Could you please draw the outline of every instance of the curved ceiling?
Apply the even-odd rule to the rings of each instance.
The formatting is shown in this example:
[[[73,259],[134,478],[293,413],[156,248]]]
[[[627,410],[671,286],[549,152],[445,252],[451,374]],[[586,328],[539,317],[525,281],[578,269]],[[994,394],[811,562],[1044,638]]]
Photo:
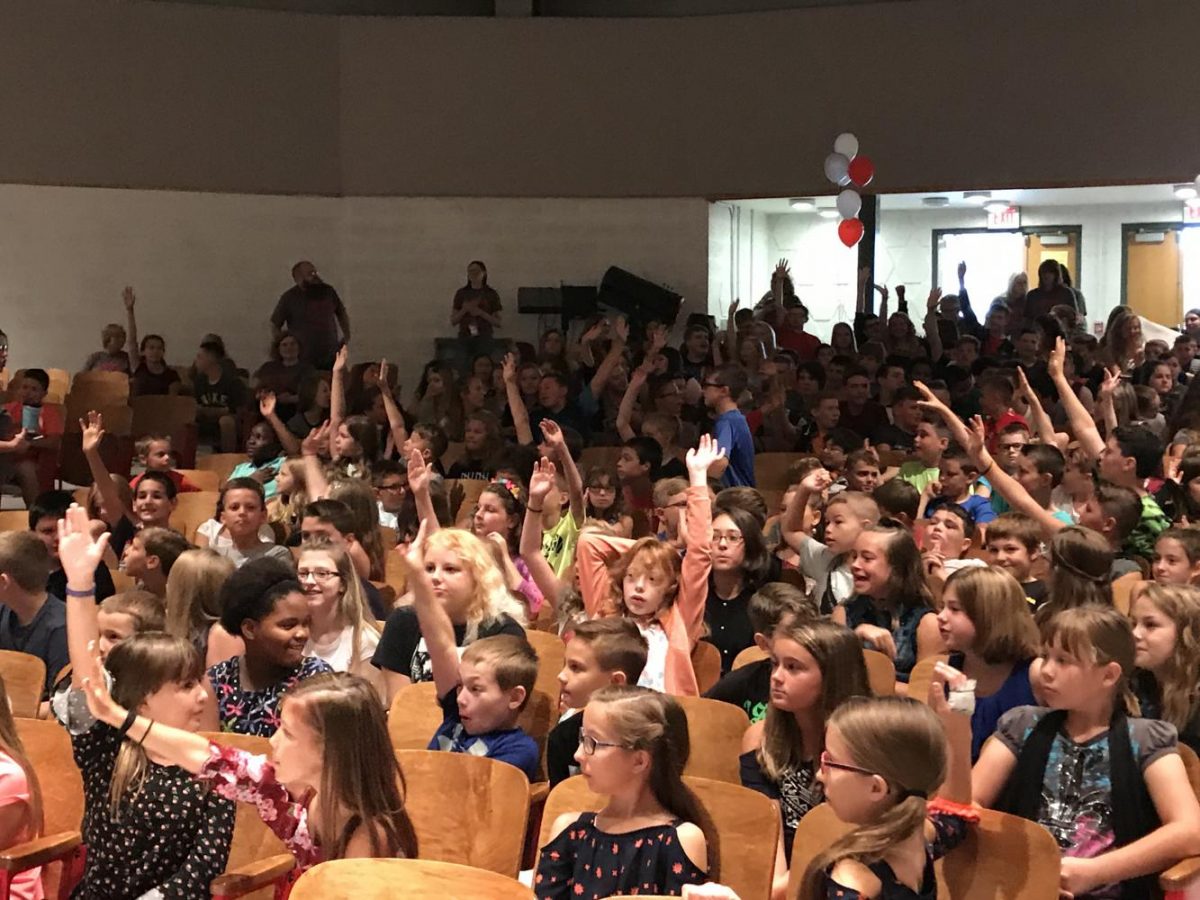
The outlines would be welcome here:
[[[220,7],[253,9],[329,15],[504,17],[685,17],[757,12],[825,6],[853,5],[874,2],[905,2],[905,0],[168,0],[172,2]]]

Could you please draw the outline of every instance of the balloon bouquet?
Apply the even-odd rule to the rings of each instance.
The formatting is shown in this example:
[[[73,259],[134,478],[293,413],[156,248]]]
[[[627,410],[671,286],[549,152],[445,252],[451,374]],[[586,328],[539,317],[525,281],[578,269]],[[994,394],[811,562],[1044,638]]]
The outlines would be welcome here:
[[[854,134],[847,132],[839,135],[834,142],[834,151],[825,158],[824,171],[828,180],[840,188],[852,184],[861,189],[872,181],[875,173],[874,165],[868,157],[859,154],[859,142]],[[861,209],[862,199],[859,191],[847,186],[837,197],[836,205],[842,220],[838,227],[839,238],[847,248],[855,246],[864,234],[864,226],[858,215]]]

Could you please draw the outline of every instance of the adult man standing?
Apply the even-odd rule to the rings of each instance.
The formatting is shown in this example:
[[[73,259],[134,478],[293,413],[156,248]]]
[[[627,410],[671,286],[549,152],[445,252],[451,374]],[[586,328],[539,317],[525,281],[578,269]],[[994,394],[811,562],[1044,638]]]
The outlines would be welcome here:
[[[726,454],[710,468],[710,475],[720,477],[723,487],[744,486],[755,487],[753,439],[744,416],[738,408],[737,399],[745,389],[746,375],[739,367],[725,366],[709,375],[703,384],[703,397],[706,406],[717,414],[712,434]]]
[[[271,317],[272,334],[276,340],[285,332],[298,337],[301,347],[301,359],[318,369],[331,370],[339,346],[338,331],[340,325],[342,339],[348,342],[350,338],[350,324],[348,314],[341,299],[332,287],[323,282],[313,263],[301,260],[291,269],[295,285],[282,294]]]

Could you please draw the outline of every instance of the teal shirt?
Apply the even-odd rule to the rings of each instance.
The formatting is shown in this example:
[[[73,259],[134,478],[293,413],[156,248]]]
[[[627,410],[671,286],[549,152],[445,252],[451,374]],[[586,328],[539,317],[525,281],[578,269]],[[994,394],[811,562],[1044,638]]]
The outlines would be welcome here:
[[[229,478],[251,477],[257,471],[262,468],[270,469],[277,475],[281,467],[286,460],[286,456],[282,455],[260,466],[256,465],[249,461],[238,464],[231,472]],[[269,501],[277,494],[277,486],[276,477],[263,484],[265,499]]]

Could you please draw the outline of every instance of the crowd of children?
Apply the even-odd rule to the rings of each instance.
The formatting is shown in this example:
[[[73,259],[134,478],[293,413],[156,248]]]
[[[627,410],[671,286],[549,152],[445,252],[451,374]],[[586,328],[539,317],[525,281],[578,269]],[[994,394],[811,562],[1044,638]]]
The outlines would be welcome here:
[[[782,263],[758,306],[731,309],[726,329],[693,320],[673,348],[664,322],[590,321],[575,342],[555,329],[499,360],[482,354],[463,371],[432,361],[406,406],[387,362],[352,364],[344,345],[324,373],[302,363],[298,335],[283,333],[252,383],[239,377],[216,335],[206,336],[188,380],[169,379],[162,338],[137,338],[133,291],[125,293],[128,329],[110,325],[87,368],[128,373],[140,393],[195,391],[203,440],[220,450],[239,440],[246,458],[221,485],[213,515],[189,541],[171,527],[179,496],[197,489],[175,466],[169,436],[141,439],[137,478],[115,477],[104,464],[104,416],[90,412],[78,425],[93,484],[82,507],[38,481],[50,438],[60,434],[42,370],[27,370],[0,416],[0,476],[27,495],[28,531],[0,532],[0,648],[40,656],[46,667],[43,707],[68,729],[84,779],[86,866],[75,897],[202,897],[228,860],[236,802],[251,802],[304,868],[328,859],[421,855],[385,718],[430,681],[441,718],[428,749],[495,758],[553,786],[580,774],[604,805],[554,820],[529,879],[539,899],[658,894],[728,897],[715,818],[683,777],[698,739],[678,698],[703,696],[746,713],[738,766],[743,785],[774,800],[780,820],[771,897],[787,897],[789,881],[810,898],[935,897],[934,860],[961,843],[985,807],[1025,818],[1047,829],[1062,852],[1060,891],[1076,898],[1149,898],[1158,873],[1200,851],[1200,809],[1184,763],[1200,746],[1200,504],[1200,431],[1196,430],[1195,334],[1181,334],[1174,347],[1142,342],[1135,318],[1118,308],[1099,342],[1070,304],[1043,310],[1015,284],[977,319],[960,269],[958,294],[931,293],[918,330],[907,310],[871,312],[865,275],[854,323],[839,323],[828,346],[806,332],[807,314]],[[0,847],[39,833],[41,791],[5,703],[0,703]],[[529,630],[560,637],[559,714],[547,735],[522,730],[543,668]],[[793,864],[793,839],[805,816],[825,803],[850,829],[813,858]],[[778,490],[756,488],[756,452],[796,453]],[[218,730],[271,738],[268,760],[197,735]],[[35,870],[12,883],[16,897],[42,897]],[[580,467],[584,447],[611,447],[605,462]],[[1043,292],[1060,284],[1054,266],[1043,266]],[[115,590],[115,564],[137,589]],[[721,675],[705,678],[703,643]]]

